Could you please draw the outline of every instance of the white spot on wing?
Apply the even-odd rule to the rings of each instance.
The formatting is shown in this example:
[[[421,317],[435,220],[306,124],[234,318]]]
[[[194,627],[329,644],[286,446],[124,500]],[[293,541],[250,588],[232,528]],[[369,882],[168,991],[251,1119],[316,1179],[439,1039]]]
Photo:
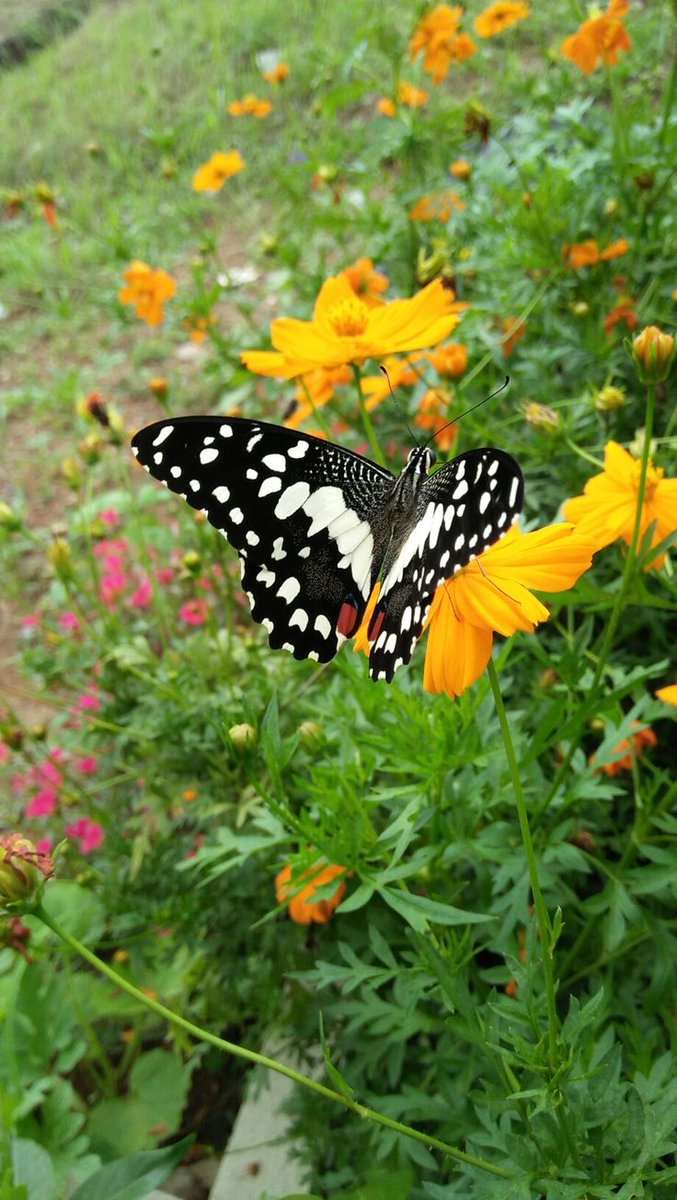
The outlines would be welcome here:
[[[249,468],[246,472],[246,478],[250,480],[254,480],[258,478],[259,472],[253,468]]]
[[[325,615],[320,614],[315,618],[314,626],[315,630],[325,639],[329,638],[331,634],[331,626],[329,621]]]
[[[309,618],[307,612],[301,608],[297,608],[293,613],[288,623],[289,627],[296,626],[303,632],[307,627]]]
[[[189,485],[192,491],[196,492],[200,490],[200,483],[197,479],[193,479],[189,481]]]
[[[251,530],[246,533],[246,540],[250,546],[254,546],[258,545],[260,541],[259,536],[253,531]]]
[[[275,560],[280,560],[286,557],[286,553],[283,548],[283,539],[281,536],[275,539],[273,547],[272,558]]]
[[[160,465],[163,460],[163,454],[160,450],[153,455],[153,460],[156,465]]]
[[[516,475],[513,479],[511,486],[508,503],[510,508],[514,507],[517,494],[519,487],[519,480]]]
[[[468,494],[469,489],[467,481],[462,479],[457,486],[452,494],[452,499],[457,500]]]
[[[176,479],[180,478],[182,471],[181,467],[175,465],[170,468],[170,473],[172,477]]]
[[[257,433],[248,440],[247,445],[247,452],[251,452],[254,447],[261,439],[263,435],[261,433]]]
[[[304,505],[310,495],[311,490],[310,485],[307,481],[303,480],[295,483],[285,489],[279,499],[275,508],[275,515],[278,519],[283,520],[290,516]]]
[[[218,503],[224,504],[227,503],[230,497],[230,490],[224,485],[220,485],[213,490],[212,494]]]
[[[490,502],[491,496],[490,492],[486,491],[482,493],[479,502],[479,510],[481,514],[484,514]]]
[[[228,438],[233,436],[233,429],[230,425],[224,424],[220,426],[219,431],[220,436],[224,438]]]
[[[241,524],[243,520],[244,516],[243,511],[239,508],[235,508],[231,510],[229,515],[232,522],[237,525]]]
[[[280,491],[282,487],[282,480],[277,476],[271,476],[266,479],[262,483],[258,493],[259,497],[262,498],[268,495],[276,493]]]
[[[163,427],[156,436],[152,443],[153,446],[159,446],[170,436],[174,429],[174,426],[170,424]]]
[[[296,445],[290,448],[287,452],[288,456],[292,458],[302,458],[307,452],[309,448],[309,443],[300,440]]]
[[[286,461],[283,455],[274,453],[272,453],[263,457],[262,462],[270,469],[281,473],[286,470]]]
[[[218,450],[211,447],[207,447],[201,451],[199,456],[201,464],[206,465],[214,461],[218,456]]]
[[[290,604],[298,595],[301,589],[299,580],[294,577],[288,577],[283,583],[277,591],[276,595]]]

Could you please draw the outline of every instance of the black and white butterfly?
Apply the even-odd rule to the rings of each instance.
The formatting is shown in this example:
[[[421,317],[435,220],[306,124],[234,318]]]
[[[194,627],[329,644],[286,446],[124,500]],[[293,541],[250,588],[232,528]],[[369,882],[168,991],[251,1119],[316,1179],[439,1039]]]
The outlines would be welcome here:
[[[368,628],[371,678],[391,680],[397,668],[410,660],[437,587],[500,538],[522,509],[524,481],[518,464],[504,451],[486,447],[464,453],[428,476],[436,455],[426,446],[413,449],[399,478],[364,457],[329,442],[273,424],[241,418],[200,416],[165,419],[142,429],[132,440],[133,453],[151,474],[205,515],[239,553],[243,583],[254,619],[267,629],[271,647],[288,649],[297,659],[332,660],[344,640],[357,632],[373,587],[380,576],[381,591]]]

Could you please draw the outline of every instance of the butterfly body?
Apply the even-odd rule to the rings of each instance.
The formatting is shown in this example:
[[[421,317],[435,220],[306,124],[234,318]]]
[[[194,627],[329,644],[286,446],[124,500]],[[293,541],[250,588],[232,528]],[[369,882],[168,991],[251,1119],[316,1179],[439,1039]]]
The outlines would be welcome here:
[[[186,417],[162,420],[138,432],[131,448],[146,469],[206,516],[236,549],[253,617],[267,628],[271,647],[288,649],[296,657],[329,662],[345,639],[357,632],[375,583],[381,577],[381,592],[369,625],[371,676],[390,680],[398,666],[409,661],[437,587],[504,533],[522,507],[523,487],[520,469],[507,453],[489,448],[470,451],[428,475],[435,454],[427,447],[415,448],[398,478],[374,462],[334,444],[280,426],[240,418]]]

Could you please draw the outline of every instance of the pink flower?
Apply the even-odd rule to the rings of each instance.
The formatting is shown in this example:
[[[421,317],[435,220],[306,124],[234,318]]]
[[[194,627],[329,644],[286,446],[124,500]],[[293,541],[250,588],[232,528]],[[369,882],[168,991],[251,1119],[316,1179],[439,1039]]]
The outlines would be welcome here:
[[[41,839],[35,844],[36,850],[38,854],[50,855],[53,843],[53,839],[46,836]]]
[[[31,799],[26,806],[25,811],[26,817],[48,816],[53,812],[58,803],[58,796],[56,791],[50,787],[42,787]]]
[[[100,710],[101,706],[99,697],[94,692],[84,692],[78,699],[75,705],[76,709],[96,711]]]
[[[29,775],[31,782],[58,788],[63,781],[63,774],[49,757],[43,763],[34,765],[30,770]]]
[[[127,584],[127,577],[124,571],[118,565],[114,565],[101,579],[100,586],[100,592],[101,598],[106,605],[113,606],[115,599],[125,591]]]
[[[74,632],[79,631],[81,624],[79,617],[72,611],[68,610],[60,615],[59,619],[59,623],[64,630],[69,630]]]
[[[153,592],[152,585],[149,579],[145,578],[136,589],[130,598],[130,604],[136,607],[145,608],[149,606],[153,598]]]
[[[166,567],[162,568],[158,568],[155,572],[155,576],[158,582],[162,584],[168,584],[172,582],[175,573],[173,567]]]
[[[8,746],[4,742],[0,741],[0,764],[8,761],[10,757],[10,750]]]
[[[201,589],[209,591],[213,588],[213,584],[212,580],[205,576],[204,576],[196,580],[196,586]]]
[[[10,778],[10,788],[14,793],[18,793],[24,791],[29,783],[28,775],[17,773]]]
[[[114,527],[120,524],[120,516],[118,511],[113,507],[109,507],[109,508],[101,510],[98,515],[103,524]]]
[[[76,760],[75,765],[78,770],[84,774],[94,774],[98,769],[98,761],[96,757],[89,755]]]
[[[21,618],[20,625],[23,628],[33,628],[39,626],[40,614],[34,613],[36,614],[28,614]]]
[[[80,852],[86,854],[95,849],[103,842],[105,836],[103,828],[97,823],[85,816],[65,827],[67,835],[76,839],[80,842]]]
[[[180,618],[190,625],[197,626],[203,625],[209,613],[209,607],[207,601],[201,598],[197,598],[185,602],[181,607],[179,613]]]
[[[60,763],[65,761],[66,757],[66,752],[61,746],[54,746],[49,752],[49,757],[53,762]]]
[[[128,547],[128,542],[126,538],[106,538],[98,542],[94,548],[94,555],[100,558],[105,558],[110,555],[115,555],[119,557],[127,553]]]

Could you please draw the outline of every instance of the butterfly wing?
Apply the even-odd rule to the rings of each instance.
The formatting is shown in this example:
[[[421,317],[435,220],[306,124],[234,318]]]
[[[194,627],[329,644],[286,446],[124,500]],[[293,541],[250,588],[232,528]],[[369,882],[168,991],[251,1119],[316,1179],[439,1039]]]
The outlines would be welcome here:
[[[384,566],[380,595],[369,625],[371,678],[391,680],[398,667],[409,661],[421,632],[437,587],[500,538],[521,511],[524,494],[523,478],[519,466],[511,456],[498,449],[484,448],[468,452],[451,461],[425,480],[419,494],[415,518],[401,543],[390,550]]]
[[[298,658],[313,658],[324,663],[334,657],[342,641],[356,632],[385,553],[389,537],[385,506],[394,484],[393,476],[369,460],[323,440],[268,423],[228,417],[184,417],[160,421],[141,430],[132,441],[133,451],[147,471],[205,515],[239,553],[243,582],[254,619],[267,628],[271,647],[288,649]]]

